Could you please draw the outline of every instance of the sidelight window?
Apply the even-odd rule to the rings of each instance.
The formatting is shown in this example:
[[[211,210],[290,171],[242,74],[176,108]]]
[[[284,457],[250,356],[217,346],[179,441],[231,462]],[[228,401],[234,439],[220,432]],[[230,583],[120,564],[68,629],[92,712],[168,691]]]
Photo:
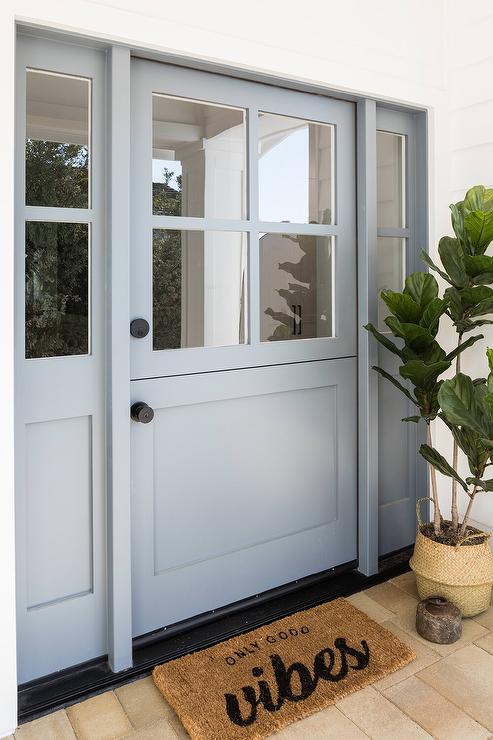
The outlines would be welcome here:
[[[403,288],[406,272],[407,237],[406,192],[406,136],[385,131],[377,131],[377,223],[378,229],[377,252],[377,269],[378,293],[384,289],[399,291]],[[378,325],[380,330],[387,333],[388,329],[384,321],[389,312],[385,304],[380,297],[378,303]]]
[[[88,208],[90,199],[89,154],[90,80],[28,69],[26,76],[26,157],[25,161],[26,205],[52,207]]]
[[[25,336],[26,358],[34,358],[89,354],[89,225],[85,223],[65,223],[30,221],[26,225],[25,303]]]
[[[25,355],[28,359],[90,354],[90,256],[91,150],[90,145],[91,83],[89,79],[31,69],[27,69],[26,75],[25,190],[26,219],[25,224]],[[76,209],[76,222],[64,216],[61,210]]]

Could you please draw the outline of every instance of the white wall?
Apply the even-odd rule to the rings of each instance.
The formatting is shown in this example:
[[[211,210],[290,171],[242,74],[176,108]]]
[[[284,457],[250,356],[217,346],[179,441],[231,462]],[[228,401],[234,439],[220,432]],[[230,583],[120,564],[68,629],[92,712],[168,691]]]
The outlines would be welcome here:
[[[446,34],[444,42],[447,97],[446,110],[447,116],[442,129],[442,134],[446,139],[447,160],[443,168],[443,182],[448,185],[444,200],[437,200],[437,231],[439,235],[452,233],[447,204],[462,199],[466,190],[473,185],[480,183],[493,188],[493,87],[490,82],[493,74],[493,6],[487,1],[475,5],[473,10],[458,0],[448,0]],[[482,327],[479,331],[486,336],[465,354],[462,365],[463,371],[474,377],[485,377],[488,373],[485,352],[486,346],[493,346],[493,327]],[[474,522],[488,531],[493,529],[493,494],[482,494],[477,497],[472,514]],[[450,459],[451,451],[448,434],[439,431],[444,426],[437,422],[437,440],[441,451]],[[445,514],[450,500],[450,483],[440,476],[441,505]],[[444,332],[449,342],[456,342],[455,332]],[[460,503],[461,512],[465,510],[466,498],[462,493]],[[470,474],[463,459],[463,474]]]
[[[4,111],[0,123],[0,199],[2,216],[0,223],[0,313],[3,323],[0,339],[0,376],[2,383],[2,410],[0,417],[0,650],[0,737],[15,727],[14,598],[12,420],[12,305],[13,81],[14,19],[222,63],[430,108],[430,221],[432,244],[438,235],[448,230],[447,204],[469,185],[492,177],[493,131],[488,131],[487,114],[493,106],[488,88],[493,60],[488,44],[493,29],[488,0],[478,0],[474,5],[474,26],[467,21],[467,7],[455,0],[330,0],[253,0],[236,4],[228,0],[189,0],[185,3],[165,3],[158,0],[44,0],[4,0],[0,8],[0,86]],[[484,512],[484,519],[493,522],[493,513]],[[458,35],[466,33],[468,42],[458,41]]]

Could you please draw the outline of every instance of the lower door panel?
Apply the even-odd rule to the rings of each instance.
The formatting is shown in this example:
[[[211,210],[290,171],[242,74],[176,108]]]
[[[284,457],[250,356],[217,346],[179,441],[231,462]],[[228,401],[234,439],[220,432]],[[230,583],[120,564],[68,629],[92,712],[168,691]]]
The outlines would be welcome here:
[[[144,401],[154,408],[154,420],[148,424],[132,423],[132,483],[133,633],[140,635],[356,558],[357,485],[356,476],[356,358],[136,381],[132,381],[132,401]]]

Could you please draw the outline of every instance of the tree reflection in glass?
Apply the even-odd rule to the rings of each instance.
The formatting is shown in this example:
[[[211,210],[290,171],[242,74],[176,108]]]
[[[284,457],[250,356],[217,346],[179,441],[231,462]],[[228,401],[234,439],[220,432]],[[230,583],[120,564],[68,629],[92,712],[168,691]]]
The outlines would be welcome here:
[[[181,304],[182,258],[181,231],[155,229],[153,235],[153,350],[181,348]],[[181,214],[182,182],[181,174],[177,176],[165,166],[163,170],[162,182],[153,182],[153,213],[164,213],[177,216]],[[174,181],[175,187],[170,184]]]
[[[83,208],[88,208],[88,147],[75,144],[58,143],[50,141],[26,139],[26,205]]]
[[[26,343],[25,354],[27,358],[36,358],[87,354],[89,350],[89,315],[88,308],[89,258],[89,224],[75,223],[31,222],[26,222],[25,307],[25,337]]]

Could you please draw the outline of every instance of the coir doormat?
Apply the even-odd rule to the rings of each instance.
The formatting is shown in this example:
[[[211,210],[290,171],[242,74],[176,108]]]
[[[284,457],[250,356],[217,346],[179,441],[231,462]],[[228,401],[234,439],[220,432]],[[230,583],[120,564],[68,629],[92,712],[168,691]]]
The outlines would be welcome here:
[[[409,663],[416,657],[413,651],[392,634],[344,599],[340,598],[329,603],[295,614],[195,653],[188,655],[155,668],[153,675],[155,684],[175,711],[193,740],[261,740],[293,722],[309,715],[360,689]]]

